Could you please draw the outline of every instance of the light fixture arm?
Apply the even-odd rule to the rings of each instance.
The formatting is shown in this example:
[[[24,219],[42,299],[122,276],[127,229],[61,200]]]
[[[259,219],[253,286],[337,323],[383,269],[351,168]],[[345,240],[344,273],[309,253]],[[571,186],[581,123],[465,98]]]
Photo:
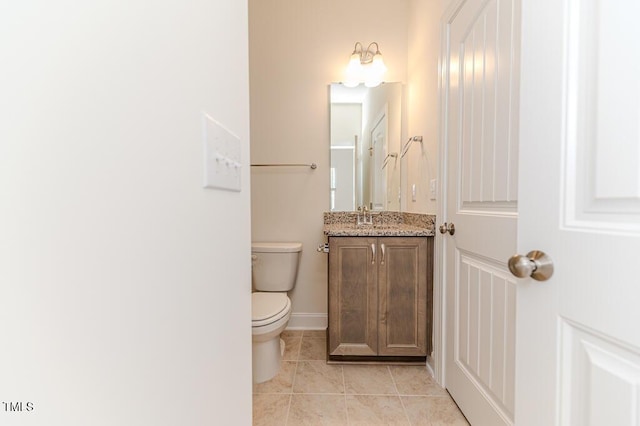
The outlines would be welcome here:
[[[365,51],[363,46],[360,42],[356,42],[354,46],[354,50],[352,55],[356,54],[359,55],[361,64],[369,64],[373,62],[374,56],[381,53],[378,46],[377,42],[371,42]],[[375,45],[375,51],[371,48]]]

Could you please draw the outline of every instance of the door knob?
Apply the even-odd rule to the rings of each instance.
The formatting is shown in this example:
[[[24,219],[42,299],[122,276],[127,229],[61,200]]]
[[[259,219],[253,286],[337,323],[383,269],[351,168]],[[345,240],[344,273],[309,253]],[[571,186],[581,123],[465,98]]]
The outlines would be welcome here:
[[[452,223],[446,223],[446,222],[441,225],[440,224],[439,230],[441,234],[446,234],[447,232],[451,235],[454,235],[455,231],[455,225]]]
[[[510,258],[508,262],[508,266],[511,273],[517,277],[522,278],[530,277],[538,281],[547,281],[553,274],[554,269],[552,259],[542,251],[535,250],[530,252],[525,256],[519,255],[515,255]]]

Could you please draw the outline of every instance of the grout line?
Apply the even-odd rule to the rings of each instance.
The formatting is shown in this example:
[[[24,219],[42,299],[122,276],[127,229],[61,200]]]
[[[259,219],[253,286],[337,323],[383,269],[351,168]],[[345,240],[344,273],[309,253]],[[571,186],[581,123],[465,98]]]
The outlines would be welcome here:
[[[401,396],[394,376],[393,375],[389,366],[387,366],[388,371],[392,379],[397,396],[398,397],[405,416],[405,418],[410,425],[411,425],[411,421],[407,413],[407,411],[404,403]]]
[[[297,349],[295,357],[296,361],[299,361],[300,359],[301,349],[303,337],[301,336],[299,340]]]
[[[410,425],[412,424],[407,413],[407,411],[404,403],[401,396],[400,395],[396,396],[399,398],[401,406],[402,406],[403,412],[407,421]]]
[[[350,424],[349,413],[347,403],[347,402],[346,381],[344,371],[344,366],[341,366],[341,370],[343,382],[343,397],[344,403],[345,413],[347,424],[348,425]]]
[[[322,395],[331,396],[341,396],[346,394],[340,393],[332,393],[312,392],[294,392],[293,395],[311,395],[324,396]]]
[[[370,394],[366,393],[346,393],[324,392],[259,392],[257,393],[253,393],[253,395],[319,395],[323,395],[338,396],[342,395],[351,396],[374,396],[387,397],[391,396],[410,397],[437,398],[441,398],[450,399],[451,397],[447,395],[436,395],[414,394],[392,394],[374,393]]]
[[[285,418],[285,426],[288,424],[288,421],[291,409],[292,402],[292,398],[293,394],[290,394],[289,397],[289,401]]]
[[[252,395],[286,395],[290,394],[301,395],[331,395],[336,396],[340,395],[355,396],[390,396],[413,397],[436,398],[442,398],[451,399],[450,395],[441,395],[419,394],[412,394],[370,393],[347,393],[325,392],[253,392]]]
[[[344,393],[344,395],[353,396],[375,396],[379,397],[386,396],[399,396],[401,395],[390,393],[385,393],[387,394],[381,393]],[[332,393],[314,393],[312,394],[323,395],[340,395],[342,394]]]
[[[304,341],[327,340],[323,337],[306,337],[303,335],[302,339],[301,337],[300,345],[298,353],[298,360],[309,361],[325,361],[326,363],[326,356],[324,356],[324,353],[322,358],[318,359],[311,357],[302,359],[302,355],[301,348]]]
[[[400,395],[395,378],[393,375],[389,366],[387,366],[388,373],[391,375],[389,376],[391,376],[395,391],[396,391],[396,395]]]
[[[299,363],[297,360],[295,363],[294,375],[293,376],[291,388],[290,393],[292,395],[294,393],[293,390],[295,386],[295,382],[297,377],[297,371],[299,364]]]
[[[288,424],[289,415],[290,415],[291,408],[293,397],[293,389],[295,385],[295,381],[297,374],[298,365],[298,361],[296,359],[295,364],[294,375],[293,375],[291,388],[289,394],[289,402],[285,419],[285,426]]]

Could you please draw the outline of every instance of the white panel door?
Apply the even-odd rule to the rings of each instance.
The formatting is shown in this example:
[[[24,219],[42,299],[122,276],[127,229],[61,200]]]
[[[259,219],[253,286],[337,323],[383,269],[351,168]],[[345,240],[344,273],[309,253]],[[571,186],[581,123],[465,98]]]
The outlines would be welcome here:
[[[520,425],[640,425],[640,280],[637,267],[640,259],[640,43],[640,3],[636,0],[528,0],[523,3],[522,26],[522,45],[520,161],[520,218],[518,226],[518,250],[522,254],[534,249],[545,251],[554,261],[555,271],[550,280],[541,283],[527,278],[518,283],[517,302],[517,346],[516,423]]]
[[[445,385],[471,424],[495,426],[513,424],[514,416],[515,362],[515,318],[516,280],[508,271],[505,261],[516,249],[518,153],[518,84],[519,2],[514,0],[468,0],[459,2],[447,12],[445,30],[446,45],[443,54],[444,136],[445,160],[443,176],[445,180],[444,217],[439,220],[455,224],[455,234],[443,237],[443,268],[445,287],[446,332]]]

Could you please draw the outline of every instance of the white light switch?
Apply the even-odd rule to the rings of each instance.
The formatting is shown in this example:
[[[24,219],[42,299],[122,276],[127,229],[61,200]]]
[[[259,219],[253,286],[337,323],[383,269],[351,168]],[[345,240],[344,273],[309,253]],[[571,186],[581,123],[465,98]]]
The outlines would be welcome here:
[[[430,199],[432,200],[436,200],[437,182],[437,180],[435,179],[431,179],[430,182]]]
[[[214,188],[239,192],[241,189],[241,145],[240,138],[231,132],[207,114],[203,113],[204,126],[203,124],[205,160],[204,169],[204,188]]]
[[[412,200],[414,203],[417,199],[416,194],[416,183],[412,184],[411,192],[412,196]]]

